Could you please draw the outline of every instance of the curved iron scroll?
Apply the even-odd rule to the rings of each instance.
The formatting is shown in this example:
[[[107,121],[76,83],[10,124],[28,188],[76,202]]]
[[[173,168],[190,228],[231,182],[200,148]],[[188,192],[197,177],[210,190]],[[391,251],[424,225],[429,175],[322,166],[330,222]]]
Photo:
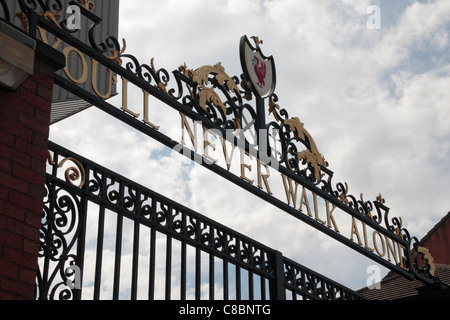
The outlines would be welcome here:
[[[74,282],[69,267],[80,265],[77,255],[70,253],[72,250],[80,232],[81,225],[79,221],[83,212],[78,195],[68,192],[63,186],[47,180],[46,187],[46,197],[44,203],[44,211],[40,233],[39,257],[41,262],[39,266],[37,275],[38,289],[37,295],[39,299],[62,300],[69,300],[73,298],[73,291],[69,288],[69,284]]]

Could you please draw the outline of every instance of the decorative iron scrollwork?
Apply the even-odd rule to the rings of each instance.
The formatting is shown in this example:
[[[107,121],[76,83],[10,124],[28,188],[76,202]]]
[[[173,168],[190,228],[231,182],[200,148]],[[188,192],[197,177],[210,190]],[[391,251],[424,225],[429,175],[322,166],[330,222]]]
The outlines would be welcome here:
[[[9,9],[5,0],[0,0],[0,7],[2,14],[3,12],[2,16],[0,13],[0,19],[2,19],[8,22],[11,22],[11,16],[9,10]]]
[[[76,159],[72,157],[68,157],[64,159],[57,164],[54,160],[52,160],[50,152],[48,152],[48,163],[53,166],[57,166],[58,168],[62,168],[66,162],[71,162],[75,164],[75,166],[70,166],[66,168],[64,174],[65,180],[74,186],[81,188],[83,187],[86,181],[86,175],[85,170],[82,164]],[[80,181],[77,185],[76,183],[79,179]]]
[[[274,93],[269,99],[269,111],[274,117],[276,121],[268,123],[269,131],[278,130],[282,149],[280,158],[280,162],[285,164],[287,168],[293,172],[313,181],[320,181],[322,176],[321,171],[323,167],[328,167],[328,163],[323,155],[319,151],[310,133],[305,129],[303,124],[298,117],[290,118],[287,111],[283,109],[277,104],[278,98]],[[303,149],[299,150],[299,143],[303,145]],[[302,165],[307,165],[307,168],[303,168]]]
[[[307,270],[294,262],[290,261],[284,261],[284,270],[285,280],[287,284],[287,289],[291,290],[295,294],[302,296],[305,299],[339,300],[345,300],[360,299],[360,297],[354,296],[351,291],[344,288],[329,280],[323,278],[312,271]]]
[[[38,298],[45,300],[58,298],[62,300],[73,299],[73,290],[69,286],[69,279],[73,275],[67,268],[72,265],[79,265],[79,261],[77,256],[70,253],[78,238],[81,226],[80,221],[81,204],[78,197],[57,184],[47,181],[46,186],[46,196],[44,200],[44,208],[40,233],[39,257],[44,258],[43,263],[39,265],[38,274]]]

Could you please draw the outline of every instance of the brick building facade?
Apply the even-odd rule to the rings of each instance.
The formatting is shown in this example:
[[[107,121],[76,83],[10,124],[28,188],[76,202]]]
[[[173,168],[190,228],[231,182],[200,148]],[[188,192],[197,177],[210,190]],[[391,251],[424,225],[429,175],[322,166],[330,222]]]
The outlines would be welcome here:
[[[428,249],[432,254],[433,258],[433,262],[436,268],[435,274],[442,283],[428,288],[424,287],[422,283],[416,280],[410,281],[403,277],[391,272],[379,283],[379,289],[373,289],[363,288],[358,292],[371,299],[377,300],[428,299],[439,300],[441,299],[450,300],[450,290],[445,286],[450,286],[450,211],[446,216],[431,229],[420,241],[420,246]]]
[[[0,300],[23,299],[34,299],[39,245],[39,230],[41,226],[41,222],[45,189],[45,171],[48,152],[48,142],[53,83],[53,73],[64,66],[65,60],[61,53],[38,41],[35,50],[34,73],[17,91],[11,92],[0,88]]]

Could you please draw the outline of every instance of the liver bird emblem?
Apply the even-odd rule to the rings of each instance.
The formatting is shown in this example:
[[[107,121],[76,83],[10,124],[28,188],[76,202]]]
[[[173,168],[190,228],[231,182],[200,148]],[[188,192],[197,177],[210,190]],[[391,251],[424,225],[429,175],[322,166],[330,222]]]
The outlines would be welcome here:
[[[254,56],[253,60],[254,70],[257,76],[258,80],[258,81],[257,85],[262,88],[265,86],[266,68],[266,64],[262,61],[256,56]]]

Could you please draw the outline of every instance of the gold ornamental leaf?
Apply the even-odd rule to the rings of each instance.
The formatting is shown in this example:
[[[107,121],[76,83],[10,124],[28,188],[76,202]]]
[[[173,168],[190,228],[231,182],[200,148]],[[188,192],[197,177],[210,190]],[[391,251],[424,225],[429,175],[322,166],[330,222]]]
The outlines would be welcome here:
[[[429,273],[433,276],[435,275],[436,267],[434,263],[434,259],[431,254],[428,248],[422,247],[418,247],[418,249],[417,251],[423,255],[423,258],[427,263],[429,267]]]
[[[193,72],[192,80],[199,85],[207,84],[209,81],[209,75],[214,75],[218,83],[226,88],[227,90],[232,91],[239,93],[239,89],[234,81],[225,73],[225,69],[220,62],[213,66],[207,65],[199,68]]]
[[[222,74],[217,74],[216,79],[219,83],[220,84],[225,87],[228,91],[233,91],[237,93],[238,94],[240,93],[239,89],[235,82],[225,73],[220,73]]]
[[[304,124],[300,121],[298,117],[293,117],[295,118],[289,119],[284,121],[284,124],[288,125],[291,132],[296,132],[298,137],[302,139],[304,139]]]
[[[315,154],[308,150],[303,150],[297,154],[297,159],[300,161],[304,161],[310,165],[314,168],[315,178],[316,180],[320,180],[321,176],[321,170],[318,164],[319,163],[317,158]]]
[[[206,111],[207,105],[208,102],[212,103],[215,106],[221,108],[223,114],[226,114],[226,108],[224,104],[222,102],[218,94],[212,88],[202,87],[202,89],[199,94],[199,104],[202,109]]]
[[[207,84],[209,82],[208,78],[210,74],[215,73],[216,73],[217,68],[216,68],[213,66],[206,65],[199,68],[193,72],[193,76],[192,80],[198,84],[199,85]]]

